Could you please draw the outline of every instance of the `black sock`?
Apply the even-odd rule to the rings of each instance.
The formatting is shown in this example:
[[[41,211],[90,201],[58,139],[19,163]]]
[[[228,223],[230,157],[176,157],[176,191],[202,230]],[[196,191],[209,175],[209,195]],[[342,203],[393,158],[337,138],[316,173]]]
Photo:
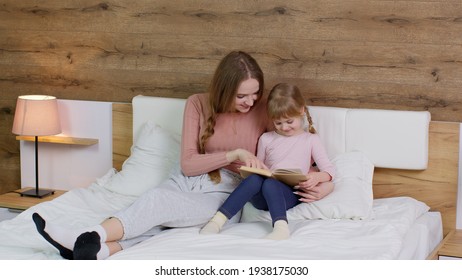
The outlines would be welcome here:
[[[74,260],[97,260],[97,254],[101,248],[101,241],[99,234],[94,231],[92,232],[86,232],[80,235],[77,239],[74,246],[73,255]]]
[[[52,245],[59,250],[61,256],[66,259],[72,260],[73,258],[73,252],[60,244],[51,238],[48,233],[45,232],[45,227],[46,223],[44,219],[37,213],[33,213],[32,218],[36,226],[37,230],[42,237]]]

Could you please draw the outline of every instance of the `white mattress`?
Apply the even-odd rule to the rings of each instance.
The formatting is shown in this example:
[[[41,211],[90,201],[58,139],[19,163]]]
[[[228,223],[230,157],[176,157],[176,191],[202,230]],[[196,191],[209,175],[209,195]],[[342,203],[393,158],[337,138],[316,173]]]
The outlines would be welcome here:
[[[406,234],[398,259],[406,260],[415,259],[425,259],[440,242],[443,238],[442,220],[440,212],[427,212],[418,218]]]
[[[442,230],[441,217],[439,213],[427,212],[420,216],[407,227],[402,221],[407,220],[412,216],[400,209],[384,215],[380,212],[376,212],[376,219],[369,221],[335,220],[315,220],[293,221],[290,224],[292,234],[291,239],[277,242],[259,239],[271,230],[270,224],[263,222],[243,223],[228,225],[219,235],[203,236],[198,234],[199,228],[170,229],[126,251],[114,255],[111,259],[159,259],[163,260],[184,259],[227,259],[231,260],[248,259],[307,259],[319,260],[358,259],[425,259],[442,239]],[[375,210],[385,209],[396,208],[396,203],[391,198],[377,201]],[[401,237],[396,231],[406,231]]]
[[[374,219],[365,221],[341,220],[309,220],[289,221],[292,234],[290,240],[274,241],[259,239],[271,230],[269,222],[244,223],[227,225],[220,235],[199,235],[199,227],[169,229],[142,243],[114,255],[111,259],[286,259],[424,259],[442,238],[440,213],[427,213],[421,203],[407,198],[388,199],[374,200]],[[102,187],[104,177],[87,188],[73,190],[52,201],[43,203],[26,210],[15,218],[0,223],[0,259],[60,259],[59,253],[37,233],[31,218],[32,212],[39,212],[46,220],[72,227],[79,227],[98,223],[116,211],[129,205],[135,198],[113,193]]]

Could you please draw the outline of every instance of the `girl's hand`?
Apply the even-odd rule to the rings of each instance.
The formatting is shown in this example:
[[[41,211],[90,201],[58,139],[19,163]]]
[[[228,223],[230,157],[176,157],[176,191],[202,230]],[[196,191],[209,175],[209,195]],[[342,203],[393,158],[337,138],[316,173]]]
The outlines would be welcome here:
[[[307,175],[308,178],[307,181],[301,182],[300,183],[298,187],[304,189],[310,189],[314,187],[320,183],[329,181],[331,180],[331,176],[326,172],[309,172]]]
[[[306,181],[300,182],[298,187],[302,189],[311,189],[317,185],[321,182],[322,182],[322,174],[321,176],[320,172],[312,172],[307,175],[308,179]]]
[[[313,202],[319,200],[323,198],[332,192],[334,188],[334,184],[333,183],[329,181],[330,182],[324,182],[310,188],[304,188],[299,185],[295,194],[296,194],[302,197],[299,200],[306,203]]]
[[[228,152],[226,156],[229,162],[233,162],[238,160],[244,163],[246,166],[251,167],[263,169],[268,169],[264,163],[258,159],[255,155],[244,149],[237,149],[232,151]]]

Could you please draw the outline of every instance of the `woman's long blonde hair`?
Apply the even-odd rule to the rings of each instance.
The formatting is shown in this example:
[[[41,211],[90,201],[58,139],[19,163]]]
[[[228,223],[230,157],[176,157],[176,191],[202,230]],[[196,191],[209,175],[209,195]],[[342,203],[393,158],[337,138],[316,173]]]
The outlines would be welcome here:
[[[215,72],[208,91],[208,103],[209,115],[205,122],[205,128],[199,142],[199,153],[205,153],[205,146],[208,140],[214,133],[214,129],[216,122],[217,115],[221,113],[233,112],[235,108],[235,98],[239,87],[242,82],[251,78],[256,79],[259,83],[258,97],[255,104],[260,100],[263,94],[264,86],[264,79],[262,70],[254,58],[242,51],[233,51],[224,57],[219,64]],[[219,170],[215,170],[208,173],[213,182],[218,183],[221,181]]]
[[[267,106],[268,117],[273,120],[283,118],[289,118],[301,116],[301,113],[305,114],[308,125],[308,131],[313,134],[316,133],[313,123],[312,119],[306,106],[306,102],[298,87],[294,85],[286,83],[280,83],[273,87],[269,94]]]

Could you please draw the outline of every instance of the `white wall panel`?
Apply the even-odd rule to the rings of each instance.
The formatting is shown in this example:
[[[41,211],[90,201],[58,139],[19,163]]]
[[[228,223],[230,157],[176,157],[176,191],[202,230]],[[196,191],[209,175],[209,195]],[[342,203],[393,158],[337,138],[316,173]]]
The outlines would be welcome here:
[[[59,110],[62,128],[62,135],[81,138],[95,138],[99,140],[98,144],[87,146],[50,143],[39,143],[38,149],[39,159],[39,187],[46,188],[69,190],[73,188],[85,187],[92,183],[95,179],[105,174],[112,166],[112,106],[110,102],[103,102],[68,100],[58,100]],[[21,159],[21,187],[35,186],[35,167],[34,142],[21,141],[20,147]]]

